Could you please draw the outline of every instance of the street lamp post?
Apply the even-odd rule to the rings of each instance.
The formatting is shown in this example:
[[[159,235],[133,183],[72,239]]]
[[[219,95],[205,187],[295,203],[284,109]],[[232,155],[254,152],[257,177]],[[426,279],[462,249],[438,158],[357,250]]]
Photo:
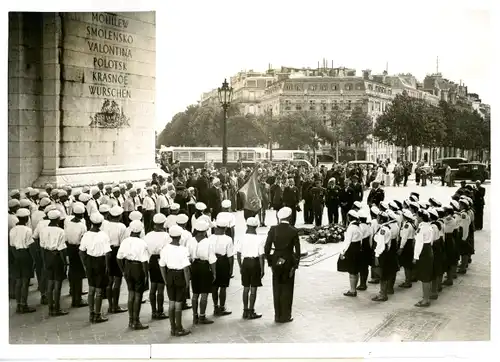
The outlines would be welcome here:
[[[223,108],[223,128],[222,151],[222,163],[225,168],[227,165],[227,155],[228,151],[227,148],[227,111],[229,107],[232,100],[233,88],[228,85],[226,78],[222,84],[222,87],[218,88],[218,95],[221,107]]]
[[[272,150],[273,142],[273,123],[272,125],[273,119],[273,110],[271,105],[269,108],[269,118],[268,129],[269,135],[268,133],[269,141],[269,159],[272,163],[273,157],[273,153],[272,155],[273,149]]]

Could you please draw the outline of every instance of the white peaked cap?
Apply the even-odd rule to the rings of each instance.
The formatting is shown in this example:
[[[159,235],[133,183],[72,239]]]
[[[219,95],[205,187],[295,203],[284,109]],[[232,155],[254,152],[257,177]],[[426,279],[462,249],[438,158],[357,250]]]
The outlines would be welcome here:
[[[104,220],[104,216],[98,212],[95,212],[90,215],[90,221],[94,224],[101,224]]]
[[[19,202],[20,207],[22,208],[31,207],[32,204],[30,200],[26,199],[21,199]]]
[[[99,188],[97,187],[93,187],[92,186],[91,191],[92,196],[93,196],[100,192]]]
[[[138,233],[142,232],[144,230],[144,226],[142,222],[138,220],[133,220],[129,225],[131,232]]]
[[[352,204],[359,209],[363,208],[362,207],[362,203],[358,201],[356,201]]]
[[[83,204],[79,203],[74,203],[72,207],[72,210],[74,214],[83,214],[85,212],[85,208]]]
[[[22,208],[16,211],[16,217],[20,218],[23,217],[29,217],[30,215],[30,211],[28,209]]]
[[[359,219],[359,215],[357,211],[351,209],[348,213],[348,215],[352,217],[357,219],[358,217]]]
[[[358,212],[358,216],[359,218],[363,218],[367,219],[368,218],[368,214],[366,210],[362,209],[361,208]]]
[[[201,220],[197,220],[195,223],[195,230],[203,232],[208,230],[210,226],[207,221]]]
[[[289,217],[292,213],[292,212],[291,208],[287,207],[282,207],[278,212],[277,216],[279,220],[285,219]]]
[[[182,235],[183,230],[180,226],[176,225],[174,225],[170,227],[168,232],[171,237],[178,237]]]
[[[176,215],[176,223],[179,224],[185,224],[189,221],[189,217],[185,214],[178,214],[180,215]]]
[[[195,208],[200,211],[204,211],[207,207],[203,202],[198,202],[195,204]]]
[[[178,203],[174,203],[170,205],[170,210],[178,210],[180,209],[180,205]]]
[[[387,210],[387,214],[389,217],[390,218],[394,220],[398,219],[397,218],[397,216],[395,212],[391,210]]]
[[[84,186],[82,189],[82,193],[88,193],[90,190],[91,189],[87,186]]]
[[[414,220],[414,216],[410,211],[406,209],[407,210],[403,210],[403,216],[412,220]]]
[[[100,204],[99,211],[101,213],[107,213],[111,210],[110,206],[106,204],[102,204],[101,206]]]
[[[61,217],[61,213],[57,210],[52,210],[47,213],[48,218],[51,220],[59,219]]]
[[[153,223],[156,224],[164,224],[166,220],[167,219],[165,215],[161,213],[158,213],[154,215],[153,219]]]
[[[129,216],[129,219],[133,221],[136,220],[141,220],[142,218],[142,213],[138,211],[132,211]]]
[[[227,216],[223,214],[219,214],[216,219],[216,225],[219,227],[225,228],[229,227],[229,221]]]
[[[88,202],[91,198],[91,196],[86,193],[81,193],[79,197],[79,201],[84,202]]]
[[[120,215],[124,212],[123,208],[117,205],[114,205],[109,211],[110,215],[114,217],[116,217]]]
[[[47,215],[50,211],[55,210],[57,209],[55,205],[51,204],[47,206],[46,206],[44,210],[44,211]]]
[[[223,200],[221,204],[222,208],[230,208],[231,206],[231,201],[229,200]]]
[[[12,199],[8,201],[8,207],[11,208],[18,206],[20,206],[20,201],[16,199]]]
[[[258,222],[257,218],[253,217],[249,217],[246,221],[247,226],[256,227],[260,226],[259,225],[259,220]]]
[[[380,212],[380,210],[377,206],[373,205],[370,209],[373,214],[378,215]]]

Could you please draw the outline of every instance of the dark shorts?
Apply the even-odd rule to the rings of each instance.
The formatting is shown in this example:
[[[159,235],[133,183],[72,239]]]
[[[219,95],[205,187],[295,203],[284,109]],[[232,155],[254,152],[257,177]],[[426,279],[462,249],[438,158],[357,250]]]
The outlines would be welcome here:
[[[14,274],[15,278],[22,279],[29,279],[33,277],[33,260],[30,253],[28,249],[19,249],[17,250],[13,250],[14,256],[14,264],[15,262]]]
[[[261,270],[260,261],[258,257],[256,258],[244,258],[242,262],[241,273],[241,281],[243,287],[262,287],[261,276]]]
[[[213,281],[213,277],[211,269],[208,261],[202,261],[198,259],[195,259],[192,264],[192,277],[191,281],[193,294],[206,294],[211,293],[212,289]]]
[[[85,262],[87,271],[88,285],[95,288],[102,289],[107,288],[109,281],[108,275],[106,273],[106,263],[105,256],[95,257],[87,255]]]
[[[214,286],[219,287],[228,287],[230,282],[230,265],[229,258],[225,255],[219,256],[221,255],[217,255],[216,270],[216,279],[214,282]]]
[[[164,284],[165,282],[162,277],[160,267],[158,263],[159,257],[159,255],[153,255],[150,257],[149,266],[149,274],[151,283],[159,283]]]
[[[111,253],[109,271],[109,275],[112,277],[121,277],[123,276],[121,271],[118,265],[117,258],[116,258],[119,247],[117,246],[111,246]]]
[[[86,277],[85,270],[81,259],[79,253],[79,245],[67,244],[67,254],[69,259],[68,278],[69,280],[82,279]]]
[[[129,261],[124,259],[125,266],[124,271],[124,275],[126,279],[128,289],[129,293],[131,291],[138,293],[144,293],[147,289],[146,281],[142,263],[137,261]]]
[[[41,249],[44,254],[44,267],[46,275],[46,280],[51,281],[63,281],[66,277],[64,269],[64,263],[62,258],[61,251],[52,251],[45,249]]]
[[[170,301],[181,302],[185,301],[187,287],[186,289],[186,283],[184,274],[184,270],[178,270],[168,269],[167,272],[167,285],[166,283],[167,294]]]

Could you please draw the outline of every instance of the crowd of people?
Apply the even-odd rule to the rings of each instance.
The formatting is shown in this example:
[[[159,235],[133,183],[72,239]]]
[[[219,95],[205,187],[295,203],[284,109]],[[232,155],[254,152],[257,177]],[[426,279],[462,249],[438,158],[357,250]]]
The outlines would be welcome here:
[[[457,274],[465,274],[474,254],[474,232],[482,229],[485,189],[478,180],[474,186],[466,185],[464,181],[451,199],[444,204],[432,197],[427,201],[421,200],[418,193],[412,192],[407,200],[402,201],[396,200],[388,202],[368,198],[366,207],[360,203],[356,203],[347,215],[349,223],[345,235],[341,253],[338,262],[338,271],[349,273],[350,289],[344,295],[350,297],[357,297],[357,291],[366,291],[367,283],[380,284],[380,293],[371,299],[380,302],[388,301],[388,296],[395,293],[394,287],[398,270],[403,267],[405,280],[399,287],[404,288],[411,288],[413,282],[422,281],[423,298],[415,305],[419,307],[429,307],[431,300],[437,300],[443,286],[452,286]],[[368,281],[368,273],[371,266],[372,279]]]
[[[216,170],[210,167],[201,170],[183,169],[176,163],[168,176],[154,174],[144,187],[136,187],[130,182],[77,189],[47,185],[44,190],[30,188],[10,191],[9,208],[9,293],[17,302],[17,313],[30,313],[36,311],[27,302],[30,280],[36,275],[42,305],[48,305],[49,315],[54,317],[69,314],[61,305],[61,288],[64,280],[68,278],[73,308],[89,307],[89,323],[103,323],[109,319],[102,312],[103,299],[108,301],[108,315],[129,312],[129,328],[137,330],[149,328],[139,320],[144,293],[148,290],[154,320],[170,319],[172,336],[183,336],[190,333],[182,325],[182,310],[192,309],[194,324],[210,324],[215,322],[206,316],[208,294],[212,295],[215,317],[232,314],[226,307],[226,290],[232,279],[235,259],[241,270],[243,319],[250,320],[262,317],[255,310],[257,290],[264,275],[266,262],[272,269],[275,323],[292,322],[292,306],[295,270],[299,267],[300,247],[298,232],[294,225],[303,200],[304,222],[320,224],[326,205],[329,223],[343,222],[347,227],[340,270],[349,272],[351,284],[348,296],[356,296],[357,290],[365,290],[369,265],[372,269],[373,282],[381,282],[380,294],[376,300],[387,300],[387,294],[392,294],[395,275],[400,265],[404,267],[407,287],[417,277],[425,284],[423,306],[436,296],[434,286],[429,296],[426,283],[435,281],[439,290],[443,271],[448,273],[445,285],[453,282],[455,261],[460,254],[459,273],[465,273],[473,253],[474,231],[482,229],[482,208],[484,204],[484,188],[462,185],[450,205],[443,206],[435,200],[430,200],[432,207],[419,201],[415,193],[409,200],[386,203],[380,180],[367,178],[362,168],[345,165],[307,170],[283,164],[264,164],[236,171]],[[257,175],[260,210],[246,208],[245,197],[237,192],[253,175]],[[278,225],[271,227],[265,240],[256,234],[257,227],[265,225],[268,208],[275,210]],[[243,210],[247,228],[245,235],[235,240],[235,210]],[[127,308],[119,304],[123,277],[128,286]],[[367,200],[371,216],[371,221],[361,203],[369,180],[372,186]],[[83,300],[82,280],[86,278],[89,286],[87,302]],[[164,310],[165,288],[169,299],[168,314]]]

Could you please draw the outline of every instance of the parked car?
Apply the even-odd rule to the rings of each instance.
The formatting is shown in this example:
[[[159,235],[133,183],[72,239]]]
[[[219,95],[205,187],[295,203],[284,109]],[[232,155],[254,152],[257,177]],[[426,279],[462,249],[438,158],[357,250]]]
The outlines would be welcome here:
[[[444,158],[438,159],[434,162],[434,175],[441,177],[445,175],[446,166],[449,165],[452,171],[452,172],[456,172],[459,168],[459,164],[463,163],[467,163],[469,161],[465,158],[459,157],[448,157]]]
[[[460,163],[454,177],[455,180],[469,180],[474,181],[479,180],[482,182],[490,178],[487,165],[479,162],[468,162],[466,163]]]
[[[372,165],[372,167],[376,168],[377,166],[378,165],[374,162],[365,160],[359,160],[357,161],[350,161],[346,164],[351,165],[366,165],[364,166]]]

